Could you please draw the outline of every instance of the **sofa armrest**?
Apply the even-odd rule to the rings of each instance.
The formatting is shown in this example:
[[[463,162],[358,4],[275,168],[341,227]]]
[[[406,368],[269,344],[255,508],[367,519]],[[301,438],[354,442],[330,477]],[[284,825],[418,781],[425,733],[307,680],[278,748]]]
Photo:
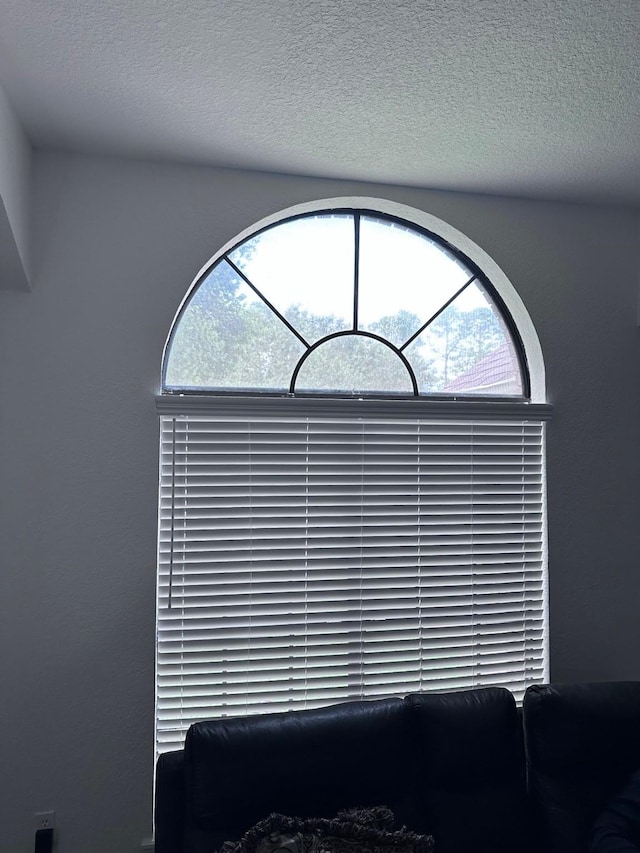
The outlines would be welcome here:
[[[181,853],[184,834],[185,806],[184,750],[165,753],[159,756],[156,769],[155,814],[155,853]]]
[[[591,827],[613,793],[621,787],[640,763],[640,682],[604,682],[588,684],[554,684],[529,687],[524,700],[524,720],[530,796],[542,834],[542,847],[549,853],[586,853]]]

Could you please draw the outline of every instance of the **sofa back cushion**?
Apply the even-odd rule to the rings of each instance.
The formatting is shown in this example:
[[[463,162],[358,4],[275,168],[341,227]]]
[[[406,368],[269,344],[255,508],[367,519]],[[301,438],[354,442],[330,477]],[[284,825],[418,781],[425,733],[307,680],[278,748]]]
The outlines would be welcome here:
[[[528,689],[523,705],[526,749],[529,766],[530,796],[540,830],[542,848],[549,853],[585,853],[592,825],[610,797],[640,765],[640,682],[534,686]]]
[[[529,849],[531,834],[527,816],[523,744],[518,712],[512,694],[504,688],[485,688],[444,694],[413,694],[406,699],[411,708],[419,768],[419,788],[425,819],[434,836],[436,853],[522,853]]]
[[[195,724],[188,732],[185,748],[187,814],[184,853],[212,853],[223,841],[237,839],[250,827],[273,812],[302,817],[333,817],[338,810],[357,806],[388,805],[400,823],[409,823],[412,830],[421,831],[415,808],[415,760],[407,723],[408,707],[399,699],[344,703],[321,709],[216,720]]]

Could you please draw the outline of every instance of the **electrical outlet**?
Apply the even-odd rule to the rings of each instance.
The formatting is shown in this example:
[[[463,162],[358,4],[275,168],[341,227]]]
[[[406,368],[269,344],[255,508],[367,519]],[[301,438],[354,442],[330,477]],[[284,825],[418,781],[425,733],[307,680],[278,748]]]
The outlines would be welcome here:
[[[55,829],[55,811],[50,811],[34,813],[34,830]]]

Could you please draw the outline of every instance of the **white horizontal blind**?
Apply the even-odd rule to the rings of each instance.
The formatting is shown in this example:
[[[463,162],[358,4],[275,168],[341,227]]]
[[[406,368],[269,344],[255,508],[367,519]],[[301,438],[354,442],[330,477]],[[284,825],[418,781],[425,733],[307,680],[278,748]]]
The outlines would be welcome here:
[[[528,685],[546,678],[546,584],[543,441],[544,423],[517,418],[488,419],[301,414],[276,407],[236,413],[228,406],[219,414],[161,416],[161,456],[157,671],[157,750],[180,747],[187,727],[198,719],[317,706],[349,699],[502,684],[520,697]]]

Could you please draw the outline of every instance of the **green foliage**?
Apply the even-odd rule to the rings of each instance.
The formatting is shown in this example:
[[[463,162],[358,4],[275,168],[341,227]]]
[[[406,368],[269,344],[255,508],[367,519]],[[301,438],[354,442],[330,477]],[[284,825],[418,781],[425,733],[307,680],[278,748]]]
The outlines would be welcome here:
[[[256,299],[232,267],[222,260],[195,292],[179,321],[172,343],[166,380],[169,387],[233,388],[287,390],[295,367],[306,350],[299,338],[262,302]],[[462,312],[452,304],[405,351],[416,375],[421,392],[437,392],[500,346],[505,338],[501,320],[489,306]],[[407,371],[400,358],[385,344],[363,336],[344,336],[324,343],[311,353],[301,368],[298,388],[363,392],[412,393]],[[310,345],[332,333],[345,330],[344,320],[332,315],[314,315],[298,304],[287,309],[286,318]],[[394,315],[381,318],[368,330],[401,347],[420,327],[425,320],[403,309]]]

